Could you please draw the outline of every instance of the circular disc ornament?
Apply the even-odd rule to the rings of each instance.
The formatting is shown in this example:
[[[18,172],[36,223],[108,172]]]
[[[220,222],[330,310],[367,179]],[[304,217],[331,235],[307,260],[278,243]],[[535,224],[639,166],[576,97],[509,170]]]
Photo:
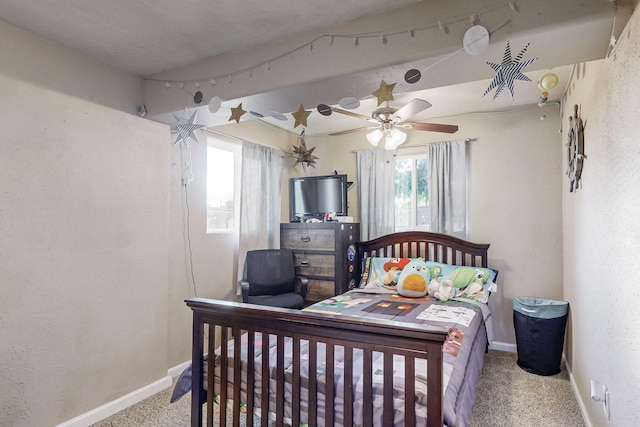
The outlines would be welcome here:
[[[287,117],[282,113],[275,111],[271,111],[267,114],[273,118],[278,120],[285,121],[287,120]]]
[[[340,107],[344,108],[345,109],[354,109],[359,107],[360,106],[360,102],[357,98],[351,97],[344,97],[346,98],[342,98],[339,102]]]
[[[406,82],[411,84],[416,83],[421,79],[421,73],[419,70],[415,69],[411,69],[406,72],[404,77]]]
[[[331,107],[325,104],[320,104],[317,106],[317,110],[321,115],[326,116],[330,116],[332,113]]]
[[[489,42],[489,34],[488,30],[484,27],[480,25],[475,25],[468,29],[465,34],[463,40],[463,46],[466,52],[471,55],[478,55],[482,53],[487,49]]]
[[[209,110],[211,113],[215,113],[220,109],[221,103],[221,98],[217,96],[214,96],[210,101],[208,106]]]

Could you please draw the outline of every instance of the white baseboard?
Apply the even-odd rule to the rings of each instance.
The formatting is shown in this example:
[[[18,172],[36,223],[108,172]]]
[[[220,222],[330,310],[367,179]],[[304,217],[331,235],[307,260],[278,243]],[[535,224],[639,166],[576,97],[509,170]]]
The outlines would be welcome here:
[[[587,411],[585,403],[582,399],[580,394],[578,390],[577,384],[570,368],[566,363],[566,360],[563,353],[563,358],[565,361],[565,366],[567,370],[569,377],[570,383],[575,397],[584,421],[586,427],[593,427],[593,423],[592,423]]]
[[[57,425],[56,427],[86,427],[96,423],[145,399],[156,394],[172,385],[174,379],[168,375],[159,380],[103,405],[67,421]]]
[[[168,375],[173,378],[175,378],[179,376],[187,367],[191,365],[191,360],[189,360],[168,369]]]
[[[492,341],[489,346],[490,349],[508,352],[515,353],[517,352],[517,348],[515,344],[500,342]]]

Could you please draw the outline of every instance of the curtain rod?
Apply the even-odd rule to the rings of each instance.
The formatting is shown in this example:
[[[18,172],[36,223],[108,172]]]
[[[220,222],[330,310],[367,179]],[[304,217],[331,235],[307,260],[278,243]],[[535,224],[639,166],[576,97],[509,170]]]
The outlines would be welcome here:
[[[431,144],[439,143],[437,142],[433,142],[431,143],[419,144],[403,146],[397,147],[396,150],[401,149],[415,148],[426,147]],[[476,139],[474,138],[467,138],[463,140],[466,142],[470,142]],[[362,150],[352,150],[352,153],[355,153]],[[441,141],[439,142],[443,142],[445,141]]]
[[[203,128],[202,130],[206,132],[212,133],[217,135],[236,140],[237,141],[242,142],[246,141],[244,139],[231,135],[218,131],[213,130],[208,128]]]

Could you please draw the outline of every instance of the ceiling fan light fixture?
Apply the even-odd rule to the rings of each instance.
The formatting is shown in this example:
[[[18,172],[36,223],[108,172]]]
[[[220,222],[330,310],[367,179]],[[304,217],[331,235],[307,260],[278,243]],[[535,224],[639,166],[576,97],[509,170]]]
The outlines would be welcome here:
[[[394,128],[390,133],[390,137],[393,141],[396,147],[402,144],[406,141],[407,137],[407,134],[396,128]]]
[[[393,150],[406,141],[407,135],[403,132],[398,129],[394,128],[390,132],[386,132],[385,137],[385,143],[384,148],[388,150]]]
[[[380,129],[376,129],[366,135],[367,139],[371,145],[376,146],[377,146],[381,139],[382,139],[383,133]]]

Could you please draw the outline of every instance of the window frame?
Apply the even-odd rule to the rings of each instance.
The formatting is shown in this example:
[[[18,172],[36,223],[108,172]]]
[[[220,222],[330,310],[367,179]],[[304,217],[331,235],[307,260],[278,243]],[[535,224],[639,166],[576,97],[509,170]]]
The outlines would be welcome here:
[[[241,159],[242,147],[240,143],[227,141],[220,137],[212,136],[208,136],[206,150],[206,179],[205,202],[205,230],[206,234],[215,234],[234,233],[239,236],[240,210],[241,182]],[[209,173],[210,166],[209,163],[209,152],[210,148],[216,149],[233,153],[234,162],[233,175],[233,184],[234,188],[233,195],[233,224],[232,228],[224,229],[219,228],[209,229],[209,223],[208,219],[209,213],[209,196],[208,191],[210,178]]]
[[[411,194],[412,206],[410,218],[410,225],[407,227],[398,227],[397,221],[393,224],[396,231],[411,231],[415,230],[424,231],[430,231],[430,223],[423,225],[417,225],[418,208],[417,179],[418,170],[417,165],[418,160],[427,160],[427,153],[412,153],[414,154],[396,155],[396,166],[399,160],[410,160],[412,165],[411,184]],[[430,210],[430,196],[427,200],[426,208]],[[427,183],[428,181],[428,175],[427,177]]]

